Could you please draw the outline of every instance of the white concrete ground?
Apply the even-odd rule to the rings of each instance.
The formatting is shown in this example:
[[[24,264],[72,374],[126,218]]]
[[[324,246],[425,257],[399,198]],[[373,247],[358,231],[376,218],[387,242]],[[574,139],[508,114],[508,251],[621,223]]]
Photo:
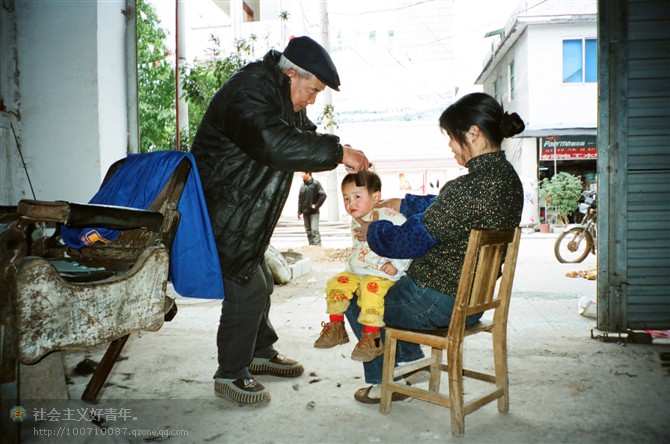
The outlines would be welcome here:
[[[291,379],[258,376],[273,396],[270,404],[261,408],[242,407],[214,397],[212,375],[216,367],[215,337],[219,313],[219,301],[179,299],[179,314],[159,331],[132,336],[101,394],[101,400],[95,407],[108,412],[102,428],[90,423],[68,421],[34,422],[39,430],[61,430],[67,437],[36,436],[32,428],[24,427],[25,442],[123,442],[166,441],[173,443],[432,443],[457,441],[471,443],[670,443],[670,371],[661,366],[660,352],[670,352],[668,345],[606,342],[590,338],[596,321],[579,315],[576,307],[581,296],[595,296],[597,282],[564,276],[569,271],[585,270],[596,263],[593,255],[579,265],[559,264],[553,256],[554,235],[523,234],[509,324],[510,412],[499,414],[494,402],[466,417],[464,439],[451,438],[448,410],[416,400],[395,403],[389,415],[380,414],[377,406],[363,405],[353,399],[354,390],[364,385],[361,364],[348,359],[355,341],[326,351],[311,347],[320,330],[320,322],[326,319],[323,292],[326,278],[343,268],[340,262],[327,261],[323,248],[306,248],[305,234],[294,226],[280,228],[272,244],[281,249],[292,247],[314,258],[311,272],[275,289],[271,319],[280,336],[277,350],[302,362],[306,370],[302,377]],[[98,360],[103,350],[64,353],[70,401],[52,408],[58,413],[68,409],[90,409],[90,405],[78,401],[87,379],[74,374],[74,367],[87,357]],[[465,344],[466,365],[489,367],[488,341],[475,338]],[[324,249],[339,248],[349,245],[345,227],[325,227]],[[132,413],[127,419],[115,415],[124,408]],[[72,436],[76,427],[87,436]],[[476,386],[466,386],[466,391],[476,391]]]

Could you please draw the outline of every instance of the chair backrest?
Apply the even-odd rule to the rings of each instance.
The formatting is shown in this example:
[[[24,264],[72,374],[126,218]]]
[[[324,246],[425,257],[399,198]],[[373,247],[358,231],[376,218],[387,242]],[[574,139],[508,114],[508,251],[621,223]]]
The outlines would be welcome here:
[[[472,229],[469,240],[468,247],[464,261],[449,330],[449,336],[461,336],[469,333],[465,329],[466,317],[473,314],[494,310],[492,322],[481,323],[474,330],[490,330],[495,327],[506,328],[506,323],[517,259],[521,232],[520,227],[506,230],[492,230]]]

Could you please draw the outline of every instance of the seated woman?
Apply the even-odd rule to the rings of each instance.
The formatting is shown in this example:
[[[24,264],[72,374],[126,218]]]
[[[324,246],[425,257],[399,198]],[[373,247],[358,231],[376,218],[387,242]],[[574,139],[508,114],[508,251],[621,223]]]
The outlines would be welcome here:
[[[431,329],[448,327],[453,307],[470,233],[473,228],[492,229],[507,229],[516,227],[520,224],[524,197],[521,181],[501,149],[502,140],[520,133],[526,128],[517,113],[507,114],[490,94],[474,93],[463,97],[448,107],[439,118],[440,128],[450,137],[449,145],[459,165],[467,167],[468,173],[446,183],[437,196],[406,195],[404,199],[392,199],[382,204],[400,211],[408,219],[403,225],[394,225],[387,221],[361,222],[359,238],[367,241],[371,249],[382,257],[414,259],[406,273],[386,294],[384,320],[387,324],[406,328]],[[376,404],[380,401],[379,386],[382,378],[383,354],[364,364],[365,382],[372,385],[359,389],[355,394],[355,399],[363,403]],[[397,362],[406,362],[423,358],[423,353],[419,345],[398,342]],[[360,307],[353,300],[345,314],[355,334],[361,339],[363,329],[358,320]],[[472,315],[466,320],[470,324],[476,322],[482,315]],[[405,399],[405,395],[393,393],[393,400]],[[382,343],[370,342],[371,346],[382,347]]]

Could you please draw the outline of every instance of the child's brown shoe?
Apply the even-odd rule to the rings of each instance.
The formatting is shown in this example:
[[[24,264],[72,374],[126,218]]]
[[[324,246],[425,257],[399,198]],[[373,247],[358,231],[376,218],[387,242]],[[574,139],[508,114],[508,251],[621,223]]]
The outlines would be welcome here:
[[[349,339],[345,327],[344,322],[331,322],[327,323],[323,322],[321,324],[323,328],[318,339],[314,342],[314,347],[324,349],[333,347],[337,345],[348,343]]]
[[[380,331],[376,331],[374,332],[364,332],[354,349],[351,358],[354,360],[362,362],[367,362],[371,361],[383,353],[383,345]]]

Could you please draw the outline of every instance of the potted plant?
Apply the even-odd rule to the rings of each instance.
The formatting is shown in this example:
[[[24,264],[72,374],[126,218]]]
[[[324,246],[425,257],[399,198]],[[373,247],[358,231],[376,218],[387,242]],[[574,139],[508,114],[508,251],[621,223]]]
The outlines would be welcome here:
[[[546,220],[550,223],[556,225],[556,224],[567,225],[569,215],[577,208],[583,187],[580,178],[566,172],[561,172],[550,178],[546,178],[541,181],[538,188],[539,196],[540,201],[545,201],[545,206]]]
[[[544,216],[540,218],[539,231],[542,233],[549,233],[550,231],[550,226],[545,217]]]

